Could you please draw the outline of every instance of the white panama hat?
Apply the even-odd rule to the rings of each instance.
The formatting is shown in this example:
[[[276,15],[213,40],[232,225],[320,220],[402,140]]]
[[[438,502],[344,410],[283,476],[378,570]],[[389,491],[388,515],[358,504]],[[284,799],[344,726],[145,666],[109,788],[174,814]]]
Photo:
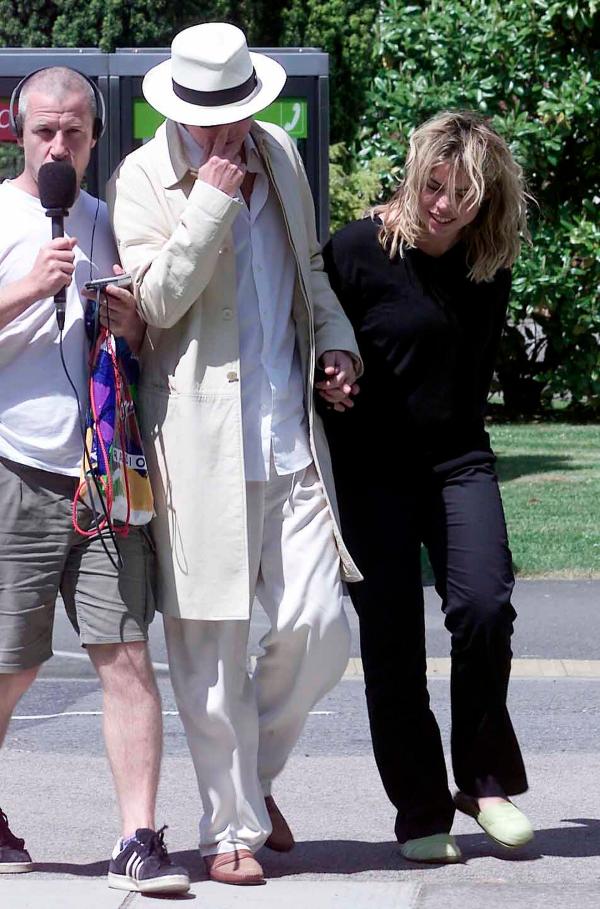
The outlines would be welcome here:
[[[160,114],[179,123],[198,126],[211,126],[241,121],[260,111],[277,98],[286,80],[285,69],[273,59],[264,55],[249,52],[244,32],[232,24],[212,22],[191,26],[175,36],[171,46],[171,58],[151,69],[144,78],[142,88],[145,98]]]

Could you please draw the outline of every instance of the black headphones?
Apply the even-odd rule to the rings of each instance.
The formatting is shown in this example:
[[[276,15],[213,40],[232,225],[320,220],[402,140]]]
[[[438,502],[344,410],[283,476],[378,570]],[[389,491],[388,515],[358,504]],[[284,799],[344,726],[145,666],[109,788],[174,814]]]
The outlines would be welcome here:
[[[21,140],[23,133],[23,124],[19,109],[19,102],[22,91],[28,80],[38,73],[55,67],[44,67],[30,73],[19,81],[12,93],[9,105],[9,120],[10,126],[17,138]],[[82,76],[91,88],[94,95],[96,110],[93,127],[93,139],[98,140],[103,135],[106,125],[106,110],[104,98],[95,82],[82,73],[69,67],[68,68]]]

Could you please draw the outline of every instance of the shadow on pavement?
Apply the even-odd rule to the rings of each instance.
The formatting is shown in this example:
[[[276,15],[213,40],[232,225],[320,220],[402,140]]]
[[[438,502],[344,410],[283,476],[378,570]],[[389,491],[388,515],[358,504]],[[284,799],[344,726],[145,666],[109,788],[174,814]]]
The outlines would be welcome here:
[[[522,849],[512,851],[493,845],[484,834],[468,835],[458,835],[456,839],[467,860],[489,856],[513,862],[524,861],[546,857],[587,858],[600,856],[600,819],[584,818],[569,819],[564,817],[560,823],[578,825],[541,829],[535,830],[535,839],[530,845]]]
[[[34,862],[34,872],[41,872],[65,875],[71,875],[79,877],[102,877],[108,874],[108,861],[100,861],[86,864],[51,862]]]
[[[73,876],[79,878],[105,878],[108,872],[108,862],[101,861],[85,864],[50,862],[44,863],[34,863],[33,877],[35,878],[35,873],[48,873]],[[150,894],[154,900],[177,901],[196,900],[196,894],[190,892],[183,894],[179,893],[171,894]],[[194,876],[194,880],[199,879]],[[11,879],[15,876],[11,875]]]
[[[339,841],[316,841],[299,843],[290,855],[277,855],[266,850],[260,852],[259,857],[268,878],[306,874],[320,874],[349,875],[362,872],[398,870],[403,871],[432,871],[441,868],[441,864],[420,864],[409,862],[401,856],[398,845],[395,841],[381,842]],[[516,856],[498,848],[494,848],[483,835],[464,835],[455,837],[467,861],[492,855],[513,860]],[[522,861],[536,860],[541,857],[537,848],[520,851],[518,858]]]
[[[381,871],[436,870],[442,865],[421,865],[407,861],[402,857],[396,841],[370,842],[337,840],[298,842],[291,853],[279,854],[263,848],[257,856],[264,869],[267,880],[304,874],[327,875],[350,875],[364,872]],[[468,860],[492,855],[513,861],[533,861],[541,857],[538,849],[521,850],[518,855],[493,847],[483,835],[463,836],[456,837],[460,846]],[[192,881],[198,881],[206,877],[196,851],[183,851],[170,855],[173,861],[188,868]]]
[[[183,894],[179,893],[150,893],[146,895],[152,898],[153,901],[187,901],[196,899],[196,894],[192,892],[188,892]],[[146,896],[142,893],[142,897]]]
[[[290,854],[278,854],[263,848],[258,856],[268,879],[304,874],[335,875],[349,875],[362,872],[394,870],[437,870],[441,865],[421,865],[403,860],[396,841],[317,840],[299,842]],[[586,818],[562,819],[565,824],[578,825],[537,830],[534,842],[524,849],[511,851],[493,845],[484,834],[457,835],[456,839],[467,862],[482,858],[492,857],[511,862],[531,862],[547,856],[576,858],[600,856],[600,819]],[[108,862],[102,861],[86,864],[64,863],[36,863],[35,872],[71,875],[82,877],[101,877],[107,874]],[[176,864],[183,864],[188,870],[193,883],[207,878],[201,857],[197,849],[171,853],[171,860]]]
[[[561,821],[566,824],[573,824],[578,826],[547,829],[536,832],[536,844],[540,852],[545,855],[564,857],[592,857],[600,855],[600,819],[590,818],[565,818]]]

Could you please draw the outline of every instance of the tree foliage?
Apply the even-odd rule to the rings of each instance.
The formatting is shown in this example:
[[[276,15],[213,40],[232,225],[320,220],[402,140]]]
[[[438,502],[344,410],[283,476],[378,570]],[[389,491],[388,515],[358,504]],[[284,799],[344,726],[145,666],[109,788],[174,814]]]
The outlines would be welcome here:
[[[341,142],[352,143],[357,134],[360,116],[365,107],[367,95],[376,63],[376,43],[374,39],[374,30],[378,6],[377,0],[289,0],[283,5],[281,43],[288,46],[316,46],[330,53],[331,138],[333,143]]]
[[[384,158],[373,158],[360,166],[355,157],[342,142],[330,146],[330,166],[329,170],[330,190],[330,228],[332,232],[363,216],[372,203],[381,194],[381,182],[380,173],[388,170],[390,166],[389,160]]]
[[[286,0],[208,0],[202,5],[185,0],[96,0],[0,0],[0,38],[6,47],[97,46],[108,52],[118,47],[168,46],[177,31],[200,20],[230,21],[244,29],[252,46],[318,46],[329,52],[332,141],[337,143],[332,160],[332,220],[335,225],[360,213],[379,193],[378,176],[388,192],[398,179],[412,128],[443,108],[475,108],[489,116],[493,126],[507,138],[524,169],[538,206],[531,209],[533,246],[525,248],[515,268],[510,325],[506,335],[499,371],[507,404],[520,413],[537,409],[541,397],[564,394],[573,404],[600,409],[600,224],[600,133],[597,127],[600,111],[600,20],[597,0]]]
[[[5,47],[42,47],[51,46],[52,26],[57,13],[57,4],[43,0],[0,0],[0,39]]]
[[[146,0],[89,0],[84,4],[77,0],[28,0],[0,0],[0,39],[8,47],[27,46],[99,47],[105,51],[113,51],[116,47],[169,46],[175,33],[199,21],[227,21],[244,28],[251,44],[278,46],[281,28],[280,7],[265,0],[205,0],[201,7],[191,0],[154,0],[150,6]]]
[[[332,141],[354,141],[375,63],[375,45],[373,31],[378,4],[377,0],[288,0],[276,4],[267,0],[207,0],[199,7],[195,0],[154,0],[151,6],[144,0],[89,0],[85,4],[78,0],[0,0],[0,39],[6,47],[27,46],[99,47],[108,53],[118,47],[169,46],[174,35],[182,29],[199,21],[228,21],[244,29],[251,46],[269,47],[288,46],[316,46],[331,53]]]
[[[600,200],[600,133],[597,127],[600,110],[599,16],[596,0],[433,0],[406,5],[404,0],[385,0],[380,18],[380,67],[373,81],[364,119],[362,153],[367,158],[385,154],[398,171],[405,157],[409,134],[415,126],[441,109],[471,108],[488,115],[494,128],[506,137],[523,167],[538,205],[532,209],[533,247],[525,250],[515,268],[511,320],[500,371],[507,399],[518,410],[537,408],[541,394],[564,394],[572,403],[600,408],[600,309],[598,298],[600,275],[598,211]]]

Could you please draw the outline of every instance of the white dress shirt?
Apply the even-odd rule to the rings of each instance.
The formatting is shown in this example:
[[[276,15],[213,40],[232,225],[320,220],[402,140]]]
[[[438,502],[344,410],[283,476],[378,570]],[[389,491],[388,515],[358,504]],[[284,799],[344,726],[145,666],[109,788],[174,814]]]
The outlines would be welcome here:
[[[296,273],[296,266],[277,197],[270,183],[254,141],[249,134],[244,143],[247,171],[256,175],[248,207],[240,191],[236,195],[240,208],[232,228],[235,253],[237,288],[237,304],[239,328],[242,419],[246,479],[252,481],[269,480],[271,456],[278,475],[291,474],[308,466],[312,461],[304,399],[303,381],[292,317],[292,302]],[[180,125],[181,136],[191,167],[200,167],[204,159],[203,151],[186,129]]]

